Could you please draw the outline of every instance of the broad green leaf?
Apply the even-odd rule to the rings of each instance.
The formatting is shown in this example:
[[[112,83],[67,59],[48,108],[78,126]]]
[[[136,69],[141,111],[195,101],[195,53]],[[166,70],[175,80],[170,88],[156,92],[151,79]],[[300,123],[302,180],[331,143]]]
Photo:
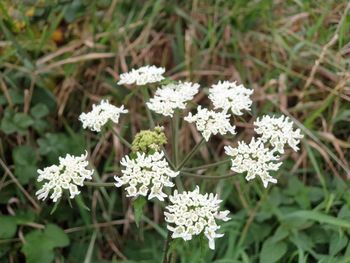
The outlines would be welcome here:
[[[48,107],[44,104],[43,103],[39,103],[32,107],[30,111],[30,112],[33,117],[37,119],[43,118],[44,117],[48,115],[49,111]]]
[[[283,256],[286,252],[287,250],[287,246],[285,242],[272,242],[270,238],[263,243],[262,249],[260,253],[260,263],[271,263],[278,262]]]
[[[15,234],[17,230],[17,227],[16,222],[12,216],[0,216],[0,239],[7,239],[12,238]]]
[[[338,254],[341,250],[345,248],[348,243],[348,237],[341,232],[337,233],[333,233],[330,239],[329,252],[330,255],[334,255]]]
[[[309,220],[313,220],[316,221],[320,223],[324,223],[332,225],[341,227],[350,228],[350,222],[347,220],[342,219],[338,218],[315,211],[304,210],[298,211],[285,215],[282,219],[297,218]]]
[[[48,263],[53,261],[54,257],[54,253],[53,248],[64,247],[69,245],[69,241],[68,237],[64,231],[55,225],[49,225],[43,230],[35,230],[24,236],[26,241],[22,247],[22,251],[26,257],[26,262],[31,263],[46,262]]]
[[[14,149],[12,154],[15,165],[15,174],[21,183],[25,184],[29,182],[31,178],[34,178],[37,174],[37,167],[36,163],[37,161],[35,153],[35,149],[29,146],[25,145],[21,146],[19,146]]]

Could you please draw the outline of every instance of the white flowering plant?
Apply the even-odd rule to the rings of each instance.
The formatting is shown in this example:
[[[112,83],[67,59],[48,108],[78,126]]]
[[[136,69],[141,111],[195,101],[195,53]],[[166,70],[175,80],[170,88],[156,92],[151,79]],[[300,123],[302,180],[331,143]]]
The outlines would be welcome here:
[[[120,75],[117,85],[131,89],[142,98],[150,122],[147,130],[139,130],[133,138],[120,135],[122,118],[132,118],[133,111],[125,105],[113,105],[109,100],[102,100],[97,104],[93,104],[90,112],[80,114],[79,118],[83,128],[89,130],[103,139],[104,134],[110,132],[114,134],[117,141],[127,148],[128,154],[118,160],[120,164],[119,171],[114,173],[114,181],[101,182],[94,164],[87,152],[78,157],[68,154],[64,157],[59,158],[59,164],[50,166],[38,171],[37,181],[42,185],[36,193],[38,199],[45,200],[48,196],[55,204],[67,194],[73,200],[86,187],[114,187],[122,190],[134,204],[134,220],[138,226],[143,217],[142,212],[148,200],[160,204],[163,209],[164,219],[168,233],[164,246],[163,262],[170,262],[171,242],[180,239],[188,241],[197,236],[205,237],[211,250],[215,250],[215,239],[225,236],[220,225],[232,218],[235,214],[221,206],[220,193],[213,190],[208,193],[201,186],[184,184],[183,178],[187,176],[204,180],[208,179],[221,180],[228,179],[244,175],[247,181],[259,178],[265,188],[271,183],[279,183],[275,175],[282,163],[282,156],[287,145],[297,152],[300,140],[303,136],[299,129],[295,129],[292,120],[286,116],[264,116],[257,118],[253,124],[255,135],[245,140],[236,140],[243,135],[236,127],[237,118],[244,119],[244,115],[251,110],[253,89],[249,89],[236,82],[222,81],[212,85],[207,93],[209,103],[205,105],[196,105],[195,95],[207,92],[199,84],[185,81],[177,81],[165,77],[165,69],[154,66],[145,66]],[[229,157],[215,163],[206,164],[199,167],[191,167],[187,166],[204,144],[224,137],[225,153]],[[182,126],[189,126],[198,139],[187,153],[180,146],[181,130]],[[203,175],[205,170],[231,161],[231,171],[223,175]]]

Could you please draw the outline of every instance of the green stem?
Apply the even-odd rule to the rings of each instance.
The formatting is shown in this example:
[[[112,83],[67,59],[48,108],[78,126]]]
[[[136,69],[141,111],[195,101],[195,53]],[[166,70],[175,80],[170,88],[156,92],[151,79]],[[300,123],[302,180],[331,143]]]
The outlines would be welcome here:
[[[179,113],[177,109],[175,110],[174,121],[174,135],[173,133],[174,139],[174,146],[173,144],[174,150],[174,163],[176,167],[178,164],[179,144],[178,146],[179,132]]]
[[[152,114],[146,103],[148,101],[149,101],[150,96],[148,90],[146,86],[142,86],[144,87],[141,87],[141,91],[144,99],[144,103],[145,105],[146,111],[150,124],[151,129],[152,129],[156,126],[155,125]]]
[[[188,171],[192,171],[197,170],[206,169],[216,166],[220,166],[218,165],[224,164],[232,160],[230,159],[224,159],[226,160],[222,160],[214,163],[198,166],[196,167],[192,167],[188,168],[184,167],[183,170]]]
[[[117,136],[122,143],[129,148],[130,148],[132,147],[130,143],[126,140],[117,132],[113,129],[112,130],[113,134]]]
[[[168,254],[169,246],[171,239],[171,233],[169,230],[168,233],[167,237],[165,241],[164,248],[163,261],[161,262],[165,263],[169,263],[169,259],[168,261],[169,258],[167,254]]]
[[[232,178],[235,174],[232,173],[230,174],[218,176],[212,176],[200,175],[196,174],[183,171],[181,171],[181,175],[190,177],[194,177],[202,179],[209,179],[216,180],[227,179]]]
[[[115,183],[110,183],[104,182],[106,183],[89,182],[84,182],[84,185],[88,186],[101,187],[115,187]]]
[[[181,168],[185,165],[187,161],[191,159],[193,156],[198,150],[205,140],[204,139],[203,137],[200,142],[198,142],[195,146],[191,151],[191,152],[187,154],[187,155],[179,165],[176,170],[178,171],[182,169]]]

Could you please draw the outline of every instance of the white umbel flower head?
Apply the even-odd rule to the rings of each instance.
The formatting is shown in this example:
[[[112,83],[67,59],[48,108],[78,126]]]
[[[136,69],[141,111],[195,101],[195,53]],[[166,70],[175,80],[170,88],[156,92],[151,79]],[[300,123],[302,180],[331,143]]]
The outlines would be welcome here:
[[[192,100],[195,94],[198,93],[199,85],[200,84],[188,82],[181,83],[183,82],[179,82],[177,83],[173,83],[165,85],[157,89],[155,93],[154,98],[151,98],[147,104],[148,108],[154,111],[159,114],[172,117],[175,109],[177,108],[181,109],[185,109],[187,101]]]
[[[265,148],[264,144],[261,140],[257,140],[253,137],[251,141],[248,145],[244,141],[238,142],[238,148],[233,148],[230,146],[225,146],[225,153],[230,156],[233,157],[231,170],[238,173],[243,173],[247,171],[246,180],[251,180],[258,176],[260,177],[262,181],[265,188],[268,186],[268,183],[277,183],[277,180],[271,176],[270,177],[269,171],[277,171],[282,163],[277,161],[279,156],[275,156],[273,151],[267,148]]]
[[[151,155],[147,155],[144,153],[137,152],[137,155],[135,159],[130,159],[129,156],[125,156],[120,162],[125,168],[122,172],[122,177],[115,176],[116,184],[115,182],[116,187],[120,187],[124,185],[128,185],[125,189],[128,197],[147,196],[148,194],[148,199],[156,198],[163,202],[166,195],[163,191],[163,186],[172,187],[175,185],[171,182],[171,178],[176,177],[179,173],[171,170],[166,160],[163,152],[157,152]]]
[[[242,115],[244,110],[250,111],[250,108],[252,104],[252,99],[251,101],[250,96],[253,92],[253,90],[245,88],[243,85],[239,85],[235,82],[223,81],[225,82],[218,82],[217,84],[213,85],[211,89],[209,89],[209,98],[212,102],[215,109],[222,109],[225,111],[231,110],[234,115]]]
[[[284,151],[284,147],[287,143],[294,151],[298,151],[298,145],[303,137],[301,133],[300,129],[293,129],[293,122],[286,116],[280,116],[279,118],[275,117],[271,117],[265,114],[261,119],[257,119],[254,123],[255,127],[255,131],[260,135],[263,142],[269,142],[273,146],[275,150],[282,154]]]
[[[145,85],[145,84],[158,82],[164,79],[163,75],[165,71],[165,69],[163,68],[159,68],[155,66],[147,66],[149,65],[136,69],[132,69],[130,72],[124,73],[120,75],[120,79],[118,82],[119,85],[127,84],[128,85],[132,84],[141,85]]]
[[[228,213],[229,215],[229,210],[219,211],[219,205],[223,200],[218,199],[217,195],[211,194],[207,194],[203,195],[199,193],[199,187],[197,186],[195,190],[191,192],[190,191],[181,193],[175,190],[173,195],[169,196],[170,204],[165,208],[167,212],[164,212],[166,222],[168,223],[167,227],[172,233],[172,238],[181,238],[186,241],[191,240],[194,235],[198,235],[203,232],[209,241],[209,249],[215,249],[215,238],[219,238],[224,235],[216,232],[221,227],[217,225],[216,220],[229,221]]]
[[[63,190],[69,190],[70,198],[73,198],[80,193],[77,186],[83,186],[84,181],[87,179],[92,179],[93,170],[90,170],[86,168],[88,165],[87,156],[87,152],[79,156],[74,156],[67,154],[64,158],[62,157],[59,158],[59,165],[54,165],[47,167],[42,170],[38,170],[39,175],[36,181],[40,182],[44,180],[46,181],[42,188],[36,192],[37,198],[45,200],[48,196],[52,189],[53,193],[49,197],[55,202],[62,196]]]
[[[111,121],[115,123],[119,123],[119,118],[121,113],[126,113],[129,111],[125,109],[123,105],[119,108],[115,106],[110,104],[107,100],[102,100],[100,104],[98,105],[93,104],[92,109],[91,111],[87,113],[83,113],[79,116],[79,120],[82,122],[84,130],[85,129],[87,128],[93,131],[100,132],[102,127],[109,121]]]
[[[209,110],[200,106],[198,106],[197,110],[197,114],[193,115],[190,113],[184,119],[190,123],[195,122],[197,130],[201,132],[206,141],[208,141],[211,135],[215,135],[219,133],[223,135],[229,132],[234,135],[235,133],[235,126],[232,126],[229,119],[230,115],[223,112],[216,112],[212,110]]]

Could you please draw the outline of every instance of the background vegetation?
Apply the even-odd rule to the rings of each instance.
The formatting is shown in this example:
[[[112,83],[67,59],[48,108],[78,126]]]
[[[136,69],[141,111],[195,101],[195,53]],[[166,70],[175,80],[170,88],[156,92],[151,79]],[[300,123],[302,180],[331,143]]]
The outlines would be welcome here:
[[[200,238],[186,243],[180,241],[173,243],[177,262],[214,262],[218,263],[249,262],[350,262],[350,193],[348,189],[350,173],[350,102],[349,70],[350,54],[350,26],[349,3],[344,0],[263,0],[249,1],[243,0],[193,1],[61,0],[2,0],[0,4],[0,256],[0,262],[96,262],[160,262],[166,232],[160,204],[152,203],[147,206],[140,228],[135,227],[131,203],[121,189],[85,187],[80,199],[70,205],[66,200],[61,202],[54,213],[50,214],[54,204],[38,202],[33,195],[37,189],[36,170],[57,162],[58,156],[68,153],[80,154],[87,148],[98,172],[94,181],[113,181],[112,177],[119,169],[118,161],[128,151],[111,132],[102,137],[82,129],[76,117],[102,98],[108,98],[117,105],[124,103],[131,112],[118,127],[129,141],[141,129],[149,129],[148,119],[143,105],[133,91],[116,85],[119,74],[131,68],[149,64],[166,67],[169,76],[174,79],[189,80],[201,83],[203,90],[195,99],[196,103],[207,104],[205,93],[209,84],[223,79],[236,80],[255,90],[252,114],[236,121],[240,134],[232,138],[214,137],[187,167],[194,167],[219,160],[223,155],[223,145],[252,137],[252,122],[256,117],[266,113],[281,112],[296,117],[298,125],[306,135],[299,153],[287,152],[284,164],[277,176],[280,183],[265,190],[259,181],[247,183],[242,175],[224,181],[200,180],[193,178],[182,178],[186,189],[191,189],[198,183],[204,191],[218,192],[224,201],[223,207],[232,211],[232,220],[222,225],[225,236],[216,242],[217,249],[212,253]],[[185,123],[180,133],[181,157],[200,139],[200,135]],[[228,172],[229,164],[223,164],[219,168],[196,171],[208,175],[222,175]],[[169,123],[162,122],[167,128]]]

